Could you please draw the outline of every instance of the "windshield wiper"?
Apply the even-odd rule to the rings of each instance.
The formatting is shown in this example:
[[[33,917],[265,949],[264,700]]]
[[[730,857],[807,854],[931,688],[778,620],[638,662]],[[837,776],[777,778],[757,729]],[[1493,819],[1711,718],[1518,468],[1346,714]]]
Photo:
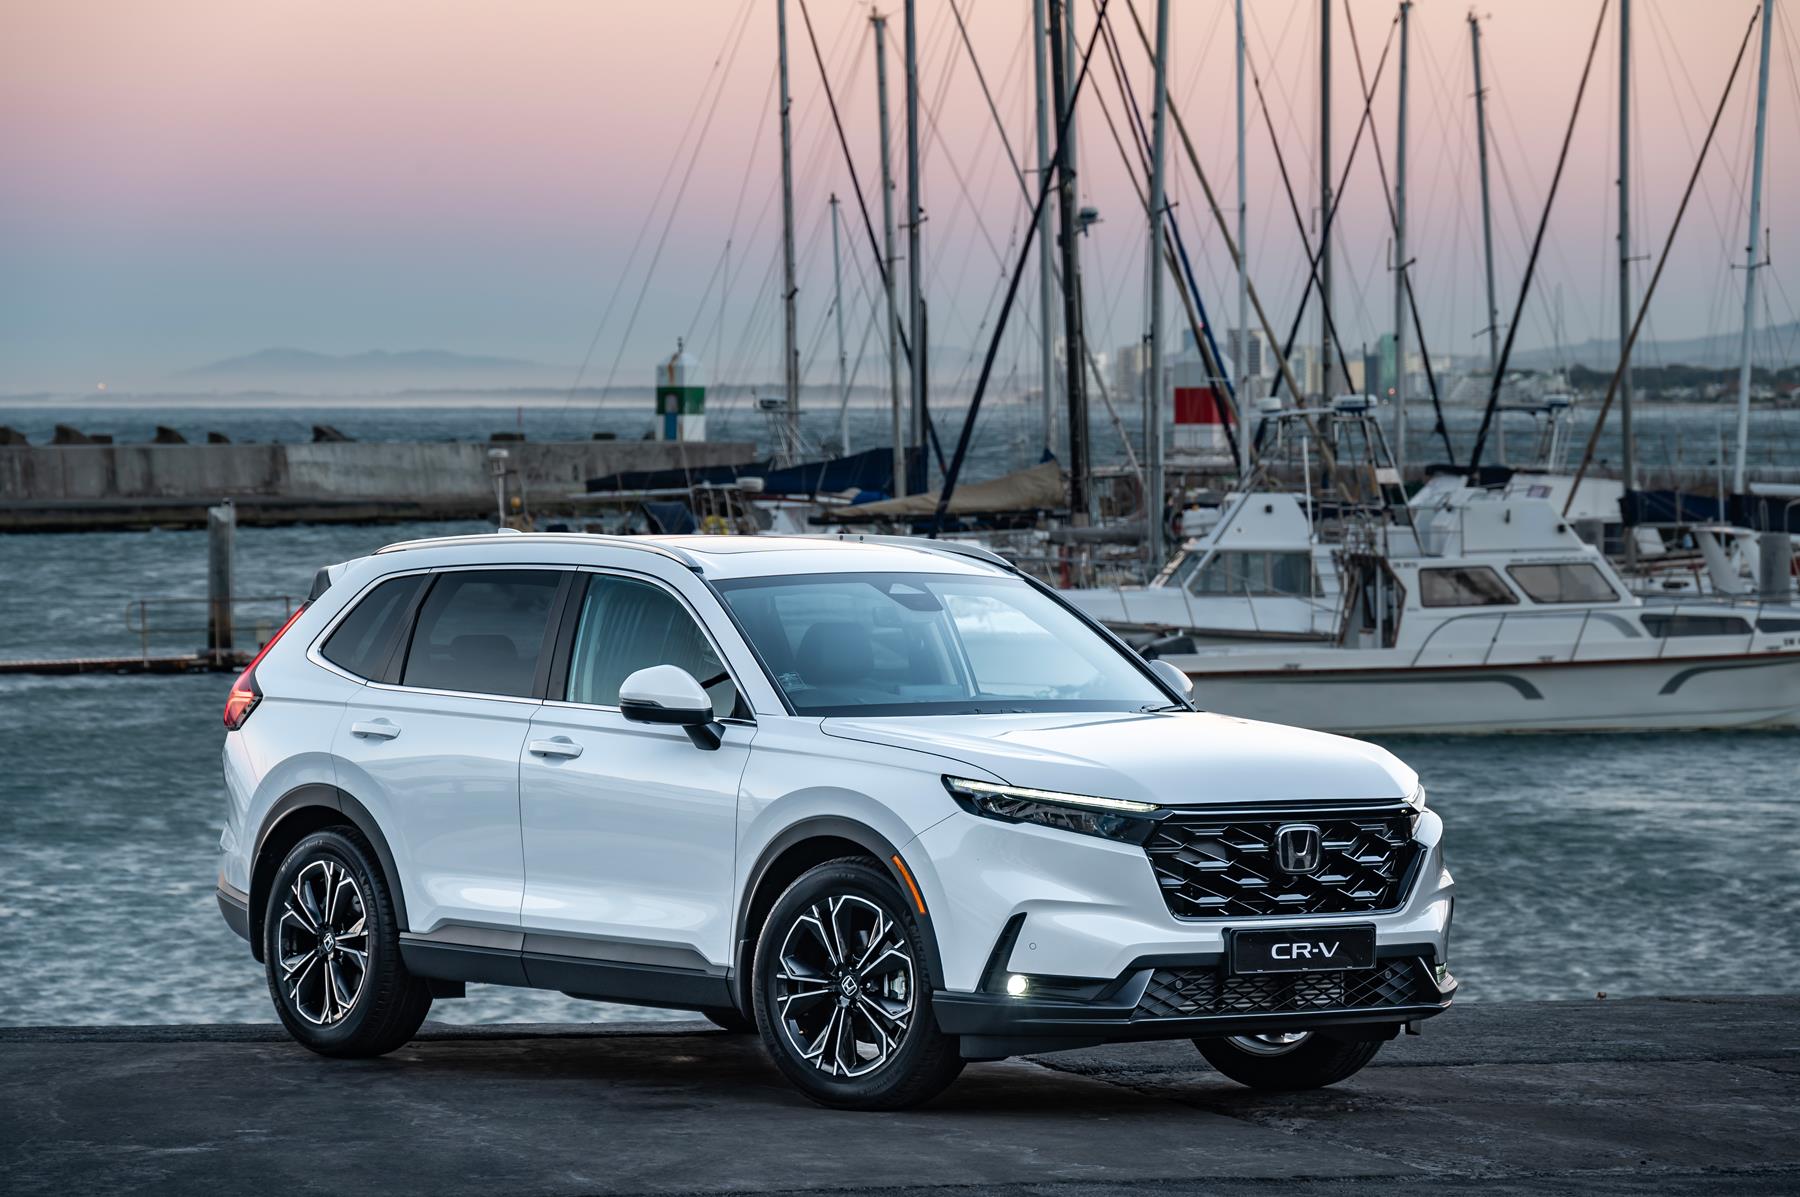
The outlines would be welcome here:
[[[1146,704],[1136,709],[1136,713],[1157,713],[1183,711],[1192,710],[1189,706],[1182,704]]]

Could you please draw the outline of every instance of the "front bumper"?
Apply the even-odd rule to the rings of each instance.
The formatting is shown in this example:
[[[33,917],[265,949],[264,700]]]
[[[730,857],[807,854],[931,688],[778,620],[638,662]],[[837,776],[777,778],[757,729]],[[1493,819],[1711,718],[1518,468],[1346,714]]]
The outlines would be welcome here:
[[[937,991],[933,995],[933,1011],[941,1032],[961,1036],[963,1056],[973,1060],[1122,1042],[1311,1030],[1340,1033],[1347,1038],[1388,1037],[1401,1025],[1440,1013],[1450,1006],[1458,985],[1428,944],[1382,946],[1372,970],[1231,976],[1222,954],[1138,960],[1110,983],[1067,987],[1062,995],[1052,981],[1047,992],[1016,997],[998,993]]]

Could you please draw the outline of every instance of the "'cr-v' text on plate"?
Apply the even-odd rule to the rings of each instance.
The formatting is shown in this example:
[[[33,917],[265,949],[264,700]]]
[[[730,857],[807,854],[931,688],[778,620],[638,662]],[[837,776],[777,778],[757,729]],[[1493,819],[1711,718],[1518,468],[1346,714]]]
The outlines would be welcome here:
[[[1376,935],[1373,924],[1358,924],[1344,927],[1320,927],[1244,930],[1234,931],[1230,937],[1231,972],[1239,974],[1347,970],[1373,967]]]

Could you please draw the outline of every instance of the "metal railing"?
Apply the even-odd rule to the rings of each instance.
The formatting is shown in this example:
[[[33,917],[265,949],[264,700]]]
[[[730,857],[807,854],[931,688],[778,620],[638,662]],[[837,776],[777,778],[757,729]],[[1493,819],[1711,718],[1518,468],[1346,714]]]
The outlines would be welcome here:
[[[1673,619],[1685,615],[1717,616],[1723,613],[1743,616],[1750,627],[1747,636],[1735,632],[1719,633],[1717,637],[1744,638],[1744,652],[1754,651],[1763,611],[1770,606],[1792,611],[1790,604],[1771,603],[1764,600],[1721,596],[1706,602],[1661,604],[1652,609],[1585,608],[1582,612],[1577,634],[1561,663],[1576,663],[1590,624],[1596,616],[1629,622],[1646,638],[1658,641],[1656,654],[1646,659],[1661,660],[1666,654],[1671,641],[1702,637],[1668,632],[1659,635],[1643,625],[1640,617],[1646,614]],[[1408,667],[1417,666],[1440,632],[1455,624],[1477,621],[1494,621],[1494,629],[1477,665],[1489,665],[1507,622],[1565,620],[1575,616],[1575,612],[1539,611],[1471,612],[1447,617],[1430,630],[1412,656]],[[1539,662],[1559,661],[1558,654],[1553,652],[1536,657]]]
[[[150,660],[152,638],[164,639],[176,636],[198,636],[200,640],[195,656],[225,657],[243,651],[234,643],[241,639],[243,648],[258,649],[287,621],[302,600],[290,595],[234,597],[224,604],[207,597],[146,596],[127,602],[123,615],[126,632],[138,638],[142,660]],[[237,633],[232,646],[222,648],[213,643],[215,607],[228,606],[230,623]]]

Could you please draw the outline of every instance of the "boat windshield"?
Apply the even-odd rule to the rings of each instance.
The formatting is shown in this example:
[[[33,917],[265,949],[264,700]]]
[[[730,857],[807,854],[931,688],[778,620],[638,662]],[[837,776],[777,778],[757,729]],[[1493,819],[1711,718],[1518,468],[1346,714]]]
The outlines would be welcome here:
[[[1020,579],[904,572],[795,575],[725,581],[717,585],[749,640],[797,713],[815,716],[965,714],[1071,711],[1130,711],[1170,706],[1170,697],[1123,652],[1050,597]]]

